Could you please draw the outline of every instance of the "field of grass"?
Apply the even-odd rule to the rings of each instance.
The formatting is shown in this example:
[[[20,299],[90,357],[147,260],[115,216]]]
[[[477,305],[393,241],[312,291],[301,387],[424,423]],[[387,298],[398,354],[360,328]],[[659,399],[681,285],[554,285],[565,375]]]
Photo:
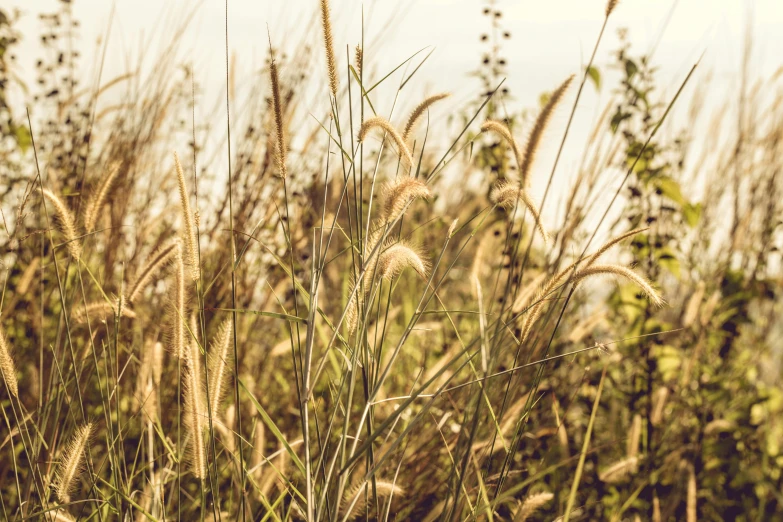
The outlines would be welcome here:
[[[416,93],[415,74],[429,63],[427,53],[399,57],[397,69],[379,72],[359,41],[348,57],[333,45],[329,0],[312,5],[319,15],[320,49],[283,53],[275,45],[285,37],[270,30],[267,63],[247,102],[235,107],[229,66],[214,126],[196,119],[197,73],[179,62],[173,45],[156,57],[151,73],[79,82],[68,7],[41,18],[43,59],[37,64],[38,83],[24,91],[27,115],[6,102],[16,83],[12,53],[18,37],[12,15],[0,9],[0,289],[0,514],[3,520],[94,521],[186,520],[655,521],[783,521],[783,266],[783,86],[779,77],[743,79],[741,92],[705,112],[703,101],[711,86],[695,65],[668,96],[661,95],[654,65],[623,39],[619,50],[601,47],[617,2],[609,0],[589,63],[536,100],[516,100],[530,110],[510,114],[500,49],[507,44],[494,1],[476,6],[491,26],[489,50],[476,72],[485,89],[451,118],[429,119],[450,95]],[[581,96],[607,77],[594,63],[596,56],[611,57],[619,76],[586,144],[565,143]],[[564,147],[584,147],[569,188],[553,182]],[[319,113],[307,114],[302,100],[323,84]],[[118,104],[98,104],[107,88],[121,93]],[[668,119],[675,106],[691,124],[677,127]],[[542,209],[558,206],[558,224],[547,224]],[[533,177],[545,180],[543,192],[530,188]],[[413,110],[405,115],[397,108],[403,98]],[[229,168],[215,169],[218,154]]]

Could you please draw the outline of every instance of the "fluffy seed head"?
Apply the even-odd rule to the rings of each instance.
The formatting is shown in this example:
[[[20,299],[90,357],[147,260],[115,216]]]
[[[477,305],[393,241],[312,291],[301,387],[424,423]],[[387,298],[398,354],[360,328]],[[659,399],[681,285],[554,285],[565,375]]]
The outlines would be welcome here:
[[[482,124],[481,129],[482,132],[492,132],[500,136],[512,150],[518,168],[520,168],[523,160],[521,149],[519,145],[511,133],[509,128],[504,123],[493,120],[488,120]]]
[[[185,322],[188,315],[187,306],[187,288],[185,282],[186,277],[182,251],[179,245],[177,245],[174,261],[174,269],[175,281],[170,299],[169,309],[170,335],[171,351],[179,358],[185,357],[186,351],[186,345],[188,341],[188,335]]]
[[[543,492],[535,494],[529,495],[520,506],[513,519],[513,522],[524,522],[532,515],[554,498],[554,494],[547,492]]]
[[[427,98],[423,101],[413,110],[408,119],[402,135],[403,141],[407,142],[416,124],[428,108],[435,103],[450,96],[450,93],[442,93],[434,95]]]
[[[411,153],[398,131],[384,118],[380,116],[377,116],[366,119],[361,125],[358,136],[358,142],[364,142],[368,134],[373,128],[378,128],[384,131],[394,142],[398,150],[399,156],[409,165],[413,165],[413,159]]]
[[[330,16],[329,0],[321,0],[320,6],[321,10],[322,25],[327,63],[327,67],[329,79],[330,91],[332,96],[336,98],[339,84],[338,83],[336,62],[333,43],[333,39]]]
[[[68,208],[63,201],[47,188],[42,190],[44,197],[50,201],[54,207],[60,231],[66,239],[66,247],[73,258],[78,261],[81,254],[81,247],[77,237],[76,229],[73,216]]]
[[[490,200],[495,204],[508,210],[516,206],[519,201],[531,214],[535,220],[535,224],[545,243],[549,242],[549,235],[545,229],[541,220],[540,213],[537,206],[527,193],[526,191],[512,183],[500,181],[493,188],[490,194]]]
[[[114,317],[119,309],[120,316],[132,319],[136,317],[135,312],[126,306],[126,302],[119,303],[119,300],[116,299],[111,302],[103,301],[90,303],[77,309],[73,315],[72,320],[74,324],[83,324],[89,320],[106,321],[109,317]]]
[[[286,153],[286,147],[283,123],[282,110],[282,103],[280,93],[279,79],[277,65],[273,56],[270,65],[270,77],[275,125],[275,158],[278,169],[278,176],[282,179],[287,178]]]
[[[95,225],[97,221],[99,212],[105,201],[109,191],[120,169],[121,163],[116,161],[109,169],[107,174],[103,178],[99,185],[92,191],[84,212],[84,225],[87,233],[91,233],[94,229]]]
[[[638,457],[635,456],[623,459],[610,466],[606,469],[599,473],[599,479],[605,483],[614,484],[620,483],[626,479],[627,477],[636,473],[638,466]]]
[[[573,74],[561,84],[551,95],[548,102],[539,115],[529,136],[526,146],[525,146],[523,159],[520,164],[520,179],[523,187],[529,186],[529,174],[542,138],[545,130],[555,109],[564,96],[574,77]]]
[[[450,225],[447,232],[447,237],[450,239],[454,234],[456,230],[459,220],[459,218],[455,218]]]
[[[586,259],[584,266],[588,267],[594,264],[605,252],[618,243],[626,239],[647,231],[650,227],[645,227],[643,228],[633,229],[612,239],[603,245]]]
[[[186,364],[186,370],[183,376],[184,380],[185,406],[185,425],[191,436],[192,446],[190,452],[190,458],[191,470],[196,478],[204,479],[206,475],[207,461],[204,437],[206,410],[206,406],[204,402],[204,386],[201,373],[200,350],[195,342],[189,342],[187,347],[185,360]]]
[[[363,51],[360,45],[357,45],[355,51],[355,62],[357,75],[361,78],[362,77],[363,59]]]
[[[611,14],[618,4],[620,0],[608,0],[605,12],[607,17]]]
[[[0,372],[10,392],[13,397],[18,397],[18,383],[14,361],[12,357],[9,345],[2,327],[0,327]]]
[[[403,213],[410,203],[416,199],[420,198],[425,200],[430,198],[431,192],[424,182],[418,179],[410,177],[402,177],[385,188],[382,195],[384,202],[382,218],[385,223],[390,223],[394,221]]]
[[[84,452],[88,444],[90,435],[92,430],[92,424],[89,423],[77,429],[75,433],[67,444],[61,458],[59,466],[56,473],[55,488],[58,499],[62,502],[66,503],[70,501],[70,493],[74,486],[74,482],[82,469]]]
[[[626,267],[618,265],[595,265],[579,270],[574,276],[574,283],[592,276],[602,274],[614,274],[625,278],[634,283],[647,297],[651,304],[658,307],[663,306],[665,302],[657,290],[653,288],[649,281]]]
[[[232,323],[230,319],[226,319],[220,326],[212,344],[209,354],[209,393],[211,412],[212,416],[217,416],[221,402],[224,396],[231,376],[229,366],[232,357],[232,353],[229,349],[231,345]]]
[[[343,511],[347,512],[346,515],[348,520],[353,520],[361,516],[365,511],[367,497],[372,497],[372,493],[365,494],[365,483],[346,492],[343,502]],[[397,495],[399,496],[404,494],[404,489],[393,483],[379,480],[375,483],[377,495],[379,499],[385,499]]]
[[[127,300],[131,302],[138,297],[146,285],[151,281],[152,277],[173,260],[177,253],[179,245],[179,241],[174,241],[151,256],[147,261],[140,271],[135,281],[129,288]]]
[[[186,259],[185,257],[184,261],[190,269],[192,280],[197,281],[200,275],[193,214],[191,210],[189,196],[187,189],[184,172],[176,152],[174,152],[174,158],[178,184],[184,229],[183,233]]]
[[[392,245],[385,249],[378,260],[378,270],[381,277],[388,280],[394,277],[400,273],[406,268],[411,268],[419,274],[422,278],[426,277],[428,269],[427,263],[423,261],[418,252],[406,244],[400,242]]]

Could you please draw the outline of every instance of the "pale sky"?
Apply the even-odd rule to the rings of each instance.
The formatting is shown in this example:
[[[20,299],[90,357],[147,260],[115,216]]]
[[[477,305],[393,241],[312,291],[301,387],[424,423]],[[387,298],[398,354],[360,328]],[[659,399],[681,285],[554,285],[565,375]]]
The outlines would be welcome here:
[[[654,59],[663,93],[671,95],[694,63],[704,53],[699,73],[713,72],[712,96],[717,99],[737,90],[746,26],[754,27],[753,75],[770,76],[781,67],[783,46],[783,0],[621,0],[609,23],[595,64],[604,70],[618,44],[617,29],[625,26],[637,54],[655,49]],[[469,0],[331,0],[337,57],[344,64],[346,44],[352,49],[360,41],[362,9],[365,17],[366,58],[375,64],[375,71],[387,71],[415,52],[429,46],[435,49],[400,105],[403,111],[417,104],[424,95],[447,90],[456,94],[433,113],[433,119],[459,110],[480,91],[467,74],[478,66],[482,51],[478,36],[489,28],[487,18],[480,13],[486,2]],[[153,36],[151,52],[188,13],[196,12],[181,46],[183,62],[193,62],[206,104],[218,99],[225,87],[224,40],[224,0],[185,1],[181,0],[73,0],[74,16],[82,22],[80,38],[87,79],[99,36],[105,34],[113,8],[115,14],[108,45],[104,82],[127,70],[128,56],[138,52],[140,43]],[[606,0],[498,0],[496,4],[503,12],[502,23],[513,37],[504,44],[508,68],[507,84],[514,98],[512,110],[535,107],[540,93],[553,89],[569,75],[580,71],[588,59],[603,20]],[[322,80],[324,94],[326,81],[318,25],[309,25],[318,6],[318,0],[229,0],[228,22],[231,53],[236,55],[237,78],[260,69],[268,52],[267,25],[275,46],[285,48],[306,39],[315,47],[320,68],[311,72],[311,77]],[[38,53],[39,12],[55,11],[57,0],[10,0],[10,5],[24,11],[19,26],[25,38],[17,55],[22,77],[32,82],[32,65]],[[613,78],[606,78],[602,93],[587,89],[580,103],[562,169],[572,168],[597,111],[607,102]],[[329,108],[325,96],[312,98],[313,105],[303,109],[321,115]],[[393,100],[391,95],[380,101],[379,113],[388,113]]]

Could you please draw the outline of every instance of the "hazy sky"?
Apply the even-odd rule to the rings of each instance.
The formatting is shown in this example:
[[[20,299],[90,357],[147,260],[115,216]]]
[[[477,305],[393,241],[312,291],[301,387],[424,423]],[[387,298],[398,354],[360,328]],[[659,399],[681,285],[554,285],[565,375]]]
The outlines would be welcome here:
[[[699,73],[713,72],[712,95],[717,98],[736,91],[746,29],[750,25],[754,35],[753,74],[769,76],[781,67],[783,44],[783,0],[622,0],[612,16],[595,63],[602,69],[612,60],[610,52],[618,47],[617,28],[625,27],[637,53],[653,50],[663,93],[670,95],[697,59],[705,53]],[[488,20],[480,13],[487,2],[469,0],[331,0],[338,58],[344,63],[346,44],[352,49],[360,40],[362,8],[365,16],[366,54],[379,72],[388,70],[418,50],[431,45],[435,51],[416,78],[409,98],[400,102],[403,109],[416,105],[423,95],[448,90],[457,94],[443,104],[434,118],[459,109],[479,92],[466,73],[475,69],[481,58],[480,34],[488,29]],[[150,38],[152,54],[189,12],[196,13],[183,40],[183,60],[194,63],[206,103],[219,98],[224,87],[224,1],[140,0],[73,0],[74,16],[82,22],[79,44],[89,65],[100,36],[106,32],[112,10],[114,14],[108,46],[104,82],[128,69],[128,56],[137,52],[140,44]],[[496,6],[503,11],[502,24],[513,36],[503,47],[509,65],[507,83],[514,97],[512,110],[535,106],[540,93],[551,90],[570,74],[579,72],[589,56],[604,18],[605,0],[497,0]],[[310,24],[318,5],[318,0],[229,0],[228,22],[231,52],[236,55],[237,77],[259,70],[267,54],[267,26],[275,46],[285,47],[306,39],[319,46],[318,27]],[[54,11],[58,0],[10,0],[10,5],[24,11],[19,26],[25,37],[18,54],[22,77],[31,82],[33,60],[38,54],[38,13]],[[600,94],[589,88],[582,99],[567,150],[562,165],[566,171],[573,167],[582,138],[589,131],[592,119],[609,97],[606,87]],[[322,115],[327,108],[326,97],[319,97],[307,111]],[[312,77],[327,80],[319,47],[319,69],[312,71]],[[390,111],[392,99],[382,100],[381,114]]]

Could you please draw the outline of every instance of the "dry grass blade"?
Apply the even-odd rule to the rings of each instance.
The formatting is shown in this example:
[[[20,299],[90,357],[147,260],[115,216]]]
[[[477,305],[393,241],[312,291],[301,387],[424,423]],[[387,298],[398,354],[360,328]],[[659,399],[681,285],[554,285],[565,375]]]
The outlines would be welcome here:
[[[74,259],[79,260],[81,253],[81,247],[77,235],[74,218],[71,212],[62,200],[48,189],[43,189],[43,196],[53,204],[57,218],[60,231],[66,239],[66,245],[71,255]]]
[[[75,430],[77,431],[68,442],[60,460],[60,464],[56,472],[55,489],[58,499],[62,502],[66,503],[70,501],[70,493],[74,487],[74,483],[76,478],[82,470],[84,453],[90,438],[93,425],[89,423]]]
[[[358,135],[358,142],[364,142],[369,132],[376,128],[383,130],[394,142],[398,150],[399,156],[409,165],[413,165],[413,159],[410,151],[398,131],[384,118],[380,116],[377,116],[366,119],[361,126]]]

